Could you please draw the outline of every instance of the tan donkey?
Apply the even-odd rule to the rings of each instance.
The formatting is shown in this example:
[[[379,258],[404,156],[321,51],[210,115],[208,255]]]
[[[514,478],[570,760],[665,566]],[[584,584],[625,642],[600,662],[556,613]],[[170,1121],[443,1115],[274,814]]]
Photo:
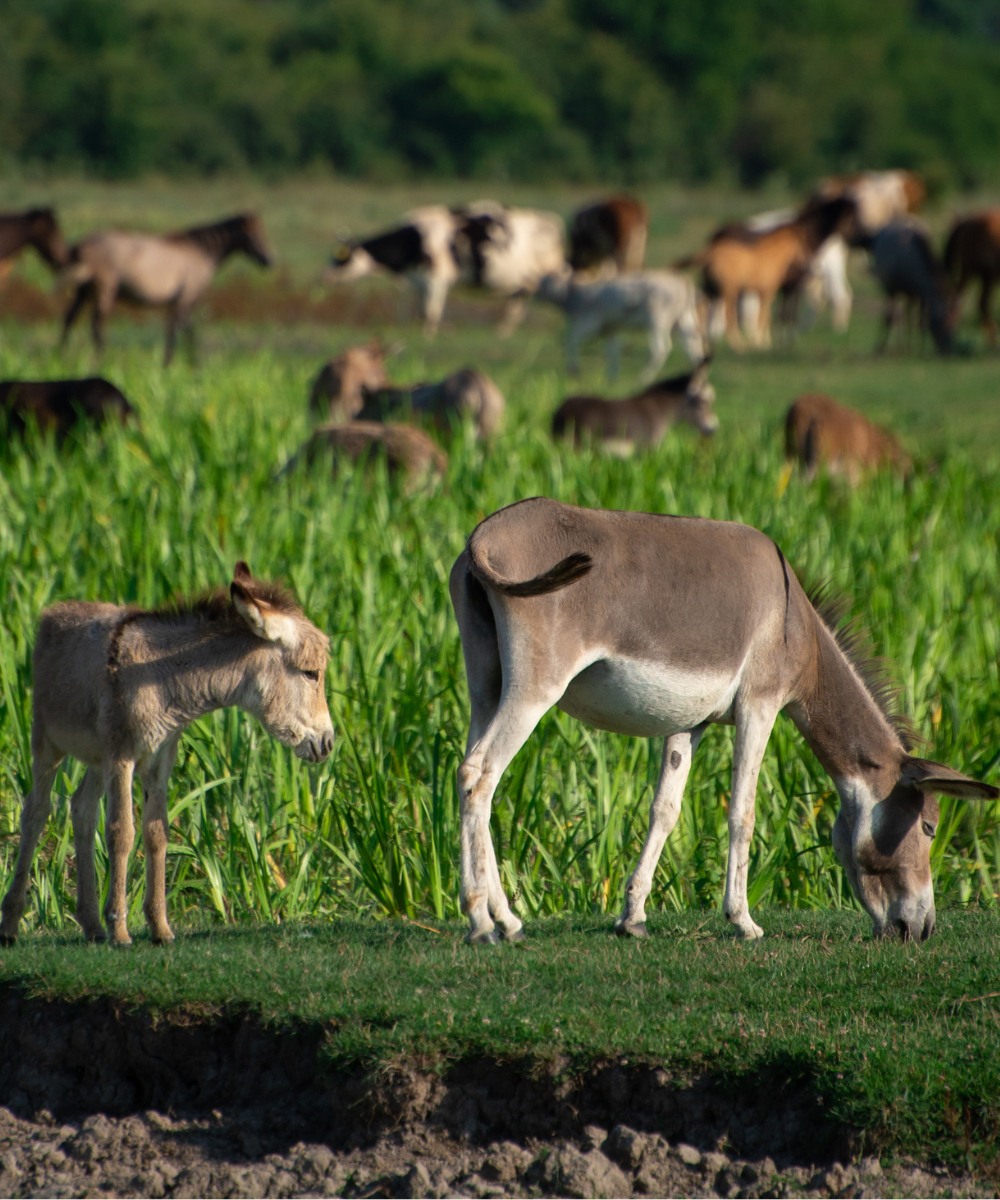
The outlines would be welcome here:
[[[54,605],[42,613],[34,652],[33,785],[22,812],[20,845],[13,881],[1,907],[0,944],[10,945],[17,937],[34,852],[51,809],[50,794],[59,762],[69,754],[88,766],[71,804],[77,871],[77,918],[87,939],[128,945],[126,868],[134,837],[132,782],[137,773],[144,789],[143,835],[146,863],[145,913],[154,943],[173,941],[166,908],[165,867],[168,835],[167,788],[181,734],[190,723],[213,710],[236,706],[256,716],[268,732],[306,761],[321,762],[333,749],[334,733],[323,687],[330,642],[281,585],[255,580],[244,562],[238,562],[228,596],[222,589],[194,601],[151,611],[94,602],[70,601]],[[106,792],[110,878],[103,930],[98,904],[94,850],[100,798]]]
[[[749,527],[704,519],[582,509],[538,497],[502,509],[478,525],[451,573],[450,588],[462,640],[472,705],[467,752],[458,774],[461,815],[461,904],[470,921],[469,941],[519,940],[524,932],[504,893],[490,836],[490,806],[499,778],[546,711],[554,705],[592,726],[627,735],[666,739],[647,840],[626,887],[625,905],[615,929],[623,935],[645,936],[645,905],[664,843],[677,822],[693,754],[709,723],[735,725],[724,914],[742,937],[763,936],[748,909],[747,881],[758,772],[775,717],[784,708],[836,785],[842,803],[833,831],[833,848],[877,934],[925,940],[936,923],[929,851],[939,816],[935,793],[973,799],[997,798],[1000,791],[940,764],[911,756],[906,728],[888,713],[884,691],[866,663],[812,604],[772,539]]]

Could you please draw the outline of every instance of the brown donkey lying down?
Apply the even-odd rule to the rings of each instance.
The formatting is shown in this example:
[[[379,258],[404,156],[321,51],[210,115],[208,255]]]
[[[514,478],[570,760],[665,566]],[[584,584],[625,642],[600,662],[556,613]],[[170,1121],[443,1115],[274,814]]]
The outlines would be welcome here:
[[[222,589],[196,601],[154,611],[81,601],[60,602],[42,613],[34,651],[33,787],[23,806],[19,851],[12,884],[2,904],[0,944],[11,944],[17,937],[34,852],[50,811],[50,794],[60,761],[69,754],[88,768],[71,802],[77,872],[77,918],[88,941],[104,941],[94,863],[94,846],[100,798],[106,791],[109,880],[104,916],[111,941],[128,945],[126,868],[134,837],[132,776],[137,773],[144,788],[143,839],[146,862],[145,913],[154,942],[173,941],[166,910],[165,863],[168,836],[167,787],[181,733],[193,720],[216,709],[237,706],[254,715],[271,734],[305,760],[319,762],[329,755],[335,738],[323,687],[329,642],[282,586],[253,579],[245,563],[239,562],[228,595]]]
[[[891,466],[905,475],[912,471],[912,462],[893,434],[887,430],[870,422],[862,413],[841,405],[828,396],[820,394],[807,394],[795,399],[786,416],[786,457],[790,463],[796,459],[806,468],[807,479],[814,479],[822,463],[831,473],[845,476],[853,485],[857,485],[863,472]]]
[[[121,391],[103,378],[92,377],[83,379],[44,381],[0,381],[0,411],[6,414],[8,429],[23,434],[32,419],[44,433],[52,429],[60,442],[81,419],[98,424],[115,418],[123,425],[134,415],[134,410]]]
[[[491,801],[500,777],[546,711],[555,705],[592,726],[632,736],[664,738],[661,772],[651,806],[648,838],[628,883],[617,932],[645,936],[645,904],[662,847],[677,821],[693,754],[708,724],[735,725],[724,914],[744,938],[763,936],[748,910],[747,879],[759,768],[775,718],[785,708],[841,794],[841,808],[833,829],[833,847],[857,897],[872,918],[874,933],[924,939],[934,930],[935,915],[929,852],[939,814],[935,793],[970,799],[998,797],[1000,791],[940,764],[911,756],[906,724],[888,712],[885,688],[804,592],[774,541],[749,526],[703,519],[582,509],[539,497],[504,508],[478,525],[451,572],[450,589],[462,640],[472,708],[466,756],[458,771],[461,820],[461,904],[470,921],[469,941],[518,940],[523,930],[504,893],[490,836]]]
[[[705,435],[715,434],[719,423],[714,411],[715,390],[707,380],[708,364],[707,359],[692,372],[654,383],[636,395],[622,400],[608,400],[595,397],[575,396],[566,399],[553,416],[553,436],[560,437],[572,430],[575,443],[579,444],[588,437],[623,450],[630,450],[637,446],[656,446],[669,428],[678,421],[686,421]]]
[[[357,463],[384,452],[390,475],[404,475],[408,486],[415,486],[431,478],[439,478],[447,469],[448,457],[428,434],[421,430],[408,425],[367,421],[351,421],[319,426],[306,443],[292,456],[279,473],[282,477],[295,469],[303,460],[310,466],[323,452],[333,452],[335,471],[338,458],[345,457]]]
[[[358,416],[364,404],[366,391],[391,386],[385,367],[385,358],[389,352],[377,340],[367,344],[350,347],[327,362],[320,371],[312,385],[310,396],[310,410],[313,416],[330,421],[348,421]]]

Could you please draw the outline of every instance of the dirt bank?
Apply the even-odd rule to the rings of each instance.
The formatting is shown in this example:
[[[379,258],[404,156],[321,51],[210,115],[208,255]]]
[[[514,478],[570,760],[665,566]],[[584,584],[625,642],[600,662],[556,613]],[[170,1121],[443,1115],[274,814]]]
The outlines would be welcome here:
[[[975,1181],[905,1167],[885,1176],[875,1158],[843,1168],[859,1138],[826,1118],[821,1100],[804,1085],[762,1080],[735,1093],[707,1078],[679,1085],[658,1069],[621,1062],[597,1064],[573,1073],[565,1063],[548,1065],[470,1058],[438,1071],[416,1061],[381,1070],[332,1069],[324,1058],[322,1028],[268,1029],[248,1015],[154,1017],[103,998],[73,1002],[33,1000],[16,987],[0,987],[0,1132],[0,1195],[278,1196],[283,1195],[413,1196],[786,1195],[994,1195]]]

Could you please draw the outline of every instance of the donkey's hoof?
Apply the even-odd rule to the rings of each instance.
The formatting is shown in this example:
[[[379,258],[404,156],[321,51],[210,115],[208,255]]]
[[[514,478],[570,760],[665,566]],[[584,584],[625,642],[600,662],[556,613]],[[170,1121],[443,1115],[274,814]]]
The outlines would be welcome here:
[[[158,946],[167,946],[172,944],[176,940],[172,932],[169,933],[158,935],[155,934],[151,935],[151,944]]]
[[[85,941],[91,944],[99,944],[108,942],[108,935],[103,929],[99,929],[91,932],[84,931]]]
[[[518,943],[526,941],[526,936],[522,927],[518,927],[517,929],[509,932],[502,932],[501,936],[503,941],[510,943]]]
[[[495,928],[488,931],[467,934],[465,938],[466,944],[475,945],[498,944],[500,940],[500,935]]]
[[[0,947],[8,948],[16,944],[17,939],[17,935],[15,934],[0,933]]]
[[[615,934],[620,937],[631,937],[639,939],[644,939],[649,937],[645,922],[638,922],[629,924],[619,921],[615,925],[614,930]]]

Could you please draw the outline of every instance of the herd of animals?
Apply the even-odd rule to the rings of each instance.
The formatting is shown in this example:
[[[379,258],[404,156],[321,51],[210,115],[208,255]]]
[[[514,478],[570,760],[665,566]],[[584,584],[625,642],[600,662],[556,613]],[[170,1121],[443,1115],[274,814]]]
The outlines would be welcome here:
[[[756,530],[730,522],[582,509],[538,497],[503,508],[477,525],[451,572],[450,593],[461,635],[472,708],[466,755],[459,769],[461,900],[472,942],[515,941],[525,936],[504,892],[489,832],[492,798],[503,771],[553,704],[601,730],[665,740],[647,837],[615,927],[622,935],[645,937],[645,907],[660,853],[677,820],[693,754],[709,723],[735,725],[724,914],[742,937],[763,936],[748,908],[747,877],[758,773],[774,719],[786,709],[836,786],[842,803],[833,831],[834,850],[877,934],[924,940],[936,924],[929,852],[939,817],[936,795],[996,800],[1000,790],[913,754],[914,736],[886,700],[886,689],[819,595],[806,595],[776,544]],[[409,278],[419,291],[427,333],[437,332],[451,286],[464,281],[506,297],[502,331],[514,329],[532,295],[566,311],[570,370],[587,338],[609,336],[609,374],[617,364],[617,331],[639,325],[650,335],[646,388],[623,401],[572,395],[553,414],[553,434],[621,449],[654,445],[681,419],[707,435],[717,430],[707,348],[723,335],[738,349],[770,345],[772,312],[792,326],[802,307],[830,307],[838,329],[849,321],[848,247],[864,247],[886,295],[884,344],[905,307],[943,353],[950,351],[960,292],[978,276],[986,335],[995,342],[989,295],[1000,273],[1000,209],[957,222],[940,259],[915,215],[925,191],[914,174],[876,171],[824,181],[797,212],[773,213],[719,229],[703,249],[667,270],[644,270],[649,213],[632,197],[616,196],[577,212],[566,245],[557,215],[487,203],[413,210],[398,227],[342,245],[325,273],[332,284],[384,271]],[[34,651],[33,786],[23,808],[18,859],[0,917],[0,945],[16,940],[58,764],[68,754],[88,765],[71,805],[77,868],[77,918],[87,939],[128,944],[126,867],[134,838],[131,783],[137,774],[144,787],[145,913],[154,943],[172,941],[166,906],[167,787],[181,733],[195,718],[221,707],[240,706],[307,762],[326,759],[335,741],[323,683],[330,642],[281,585],[257,580],[241,561],[227,591],[152,611],[84,601],[57,603],[42,614]],[[166,237],[100,232],[68,248],[49,209],[0,217],[0,272],[22,246],[31,244],[76,289],[64,319],[64,337],[88,303],[96,345],[118,295],[167,308],[166,360],[222,260],[239,250],[266,266],[272,258],[259,219],[248,214]],[[505,398],[491,379],[468,367],[436,383],[399,386],[386,373],[387,349],[375,342],[349,348],[325,365],[313,382],[308,407],[320,424],[282,471],[287,474],[329,449],[358,461],[376,448],[411,482],[445,471],[446,454],[427,426],[440,436],[467,422],[485,442],[500,428]],[[796,399],[786,418],[786,454],[814,475],[821,464],[856,481],[864,470],[888,464],[906,473],[910,461],[893,435],[825,395]],[[134,413],[123,393],[103,379],[0,383],[0,403],[14,432],[34,422],[63,439],[79,418],[128,420]],[[93,856],[99,802],[108,796],[109,881],[102,915]],[[691,371],[654,383],[676,333],[691,360]]]

